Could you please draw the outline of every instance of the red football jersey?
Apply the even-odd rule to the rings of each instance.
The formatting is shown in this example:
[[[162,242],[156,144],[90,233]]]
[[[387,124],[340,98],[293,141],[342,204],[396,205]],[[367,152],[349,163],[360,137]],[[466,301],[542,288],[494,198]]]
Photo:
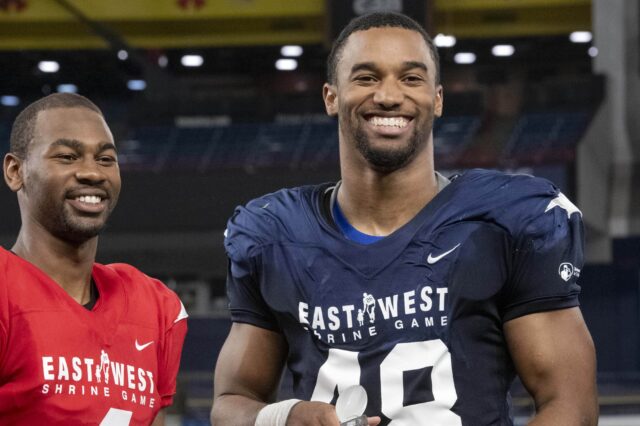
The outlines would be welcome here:
[[[177,295],[160,282],[125,264],[94,265],[92,276],[100,295],[91,311],[79,304],[37,267],[0,247],[0,424],[23,425],[45,424],[50,425],[99,425],[103,426],[150,425],[160,409],[172,403],[182,347],[187,328],[186,323],[187,314]]]

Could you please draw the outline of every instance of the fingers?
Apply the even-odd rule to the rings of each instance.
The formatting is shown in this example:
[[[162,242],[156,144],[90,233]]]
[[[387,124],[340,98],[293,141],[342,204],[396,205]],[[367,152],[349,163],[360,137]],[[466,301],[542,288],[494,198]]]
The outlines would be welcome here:
[[[287,420],[286,426],[340,426],[340,423],[337,417],[334,406],[326,403],[318,402],[302,401],[294,406],[291,411]]]
[[[302,401],[294,406],[291,411],[287,420],[286,426],[340,426],[340,424],[334,406],[326,403],[318,402]],[[377,416],[367,418],[368,426],[376,426],[380,424],[381,418]]]
[[[376,426],[381,422],[381,418],[377,416],[373,417],[368,417],[368,425],[371,426]]]

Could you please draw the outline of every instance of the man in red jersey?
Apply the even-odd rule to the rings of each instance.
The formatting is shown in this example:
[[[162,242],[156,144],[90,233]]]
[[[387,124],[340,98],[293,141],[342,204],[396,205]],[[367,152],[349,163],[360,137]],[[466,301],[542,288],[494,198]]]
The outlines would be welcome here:
[[[117,201],[121,184],[115,143],[101,112],[89,99],[73,94],[53,94],[31,104],[18,115],[12,129],[9,153],[4,157],[3,170],[6,183],[17,194],[22,224],[17,240],[10,252],[0,247],[0,424],[23,425],[164,425],[163,408],[172,403],[182,347],[186,331],[186,311],[177,296],[162,283],[125,264],[102,265],[95,262],[99,234]]]

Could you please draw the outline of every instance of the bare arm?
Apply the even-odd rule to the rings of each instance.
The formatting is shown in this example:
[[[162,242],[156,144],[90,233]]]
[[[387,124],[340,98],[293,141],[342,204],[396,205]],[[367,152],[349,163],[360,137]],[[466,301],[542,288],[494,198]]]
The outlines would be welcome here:
[[[151,426],[165,426],[165,409],[161,409],[156,416],[156,417],[152,423]]]
[[[211,417],[211,422],[217,426],[231,425],[236,426],[252,426],[255,422],[258,411],[268,403],[273,401],[275,397],[286,355],[286,341],[277,333],[247,324],[234,323],[219,355],[214,376],[214,399]]]
[[[596,360],[593,342],[582,317],[578,307],[528,315],[504,323],[504,330],[509,349],[517,371],[523,383],[534,399],[536,408],[536,414],[529,426],[554,425],[584,426],[596,425],[598,420],[598,408],[596,382]]]
[[[246,324],[234,323],[227,339],[220,353],[216,367],[214,381],[214,400],[210,421],[217,426],[253,426],[259,411],[267,404],[274,401],[286,356],[287,346],[283,338],[277,333]],[[302,401],[294,406],[289,415],[287,422],[287,426],[319,425],[324,426],[340,426],[333,406],[327,403]],[[369,418],[369,425],[374,426],[381,420],[377,417]]]

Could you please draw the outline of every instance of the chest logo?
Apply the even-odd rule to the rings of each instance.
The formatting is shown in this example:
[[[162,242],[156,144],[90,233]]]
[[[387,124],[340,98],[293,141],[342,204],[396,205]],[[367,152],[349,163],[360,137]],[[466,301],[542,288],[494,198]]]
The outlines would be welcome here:
[[[357,319],[359,326],[363,326],[365,321],[365,313],[369,319],[369,323],[375,323],[375,314],[376,300],[373,295],[365,292],[362,299],[363,305],[362,309],[358,309]]]
[[[142,344],[139,344],[136,338],[135,345],[135,346],[138,351],[142,351],[143,350],[149,346],[154,342],[152,341]]]
[[[427,259],[427,263],[431,265],[436,263],[457,249],[460,245],[460,243],[458,243],[458,244],[449,250],[437,256],[432,256],[432,253],[429,254]]]
[[[110,362],[109,357],[107,352],[101,349],[100,363],[96,368],[95,375],[98,383],[102,382],[101,381],[101,376],[104,380],[104,383],[107,384],[109,383],[109,368]]]

